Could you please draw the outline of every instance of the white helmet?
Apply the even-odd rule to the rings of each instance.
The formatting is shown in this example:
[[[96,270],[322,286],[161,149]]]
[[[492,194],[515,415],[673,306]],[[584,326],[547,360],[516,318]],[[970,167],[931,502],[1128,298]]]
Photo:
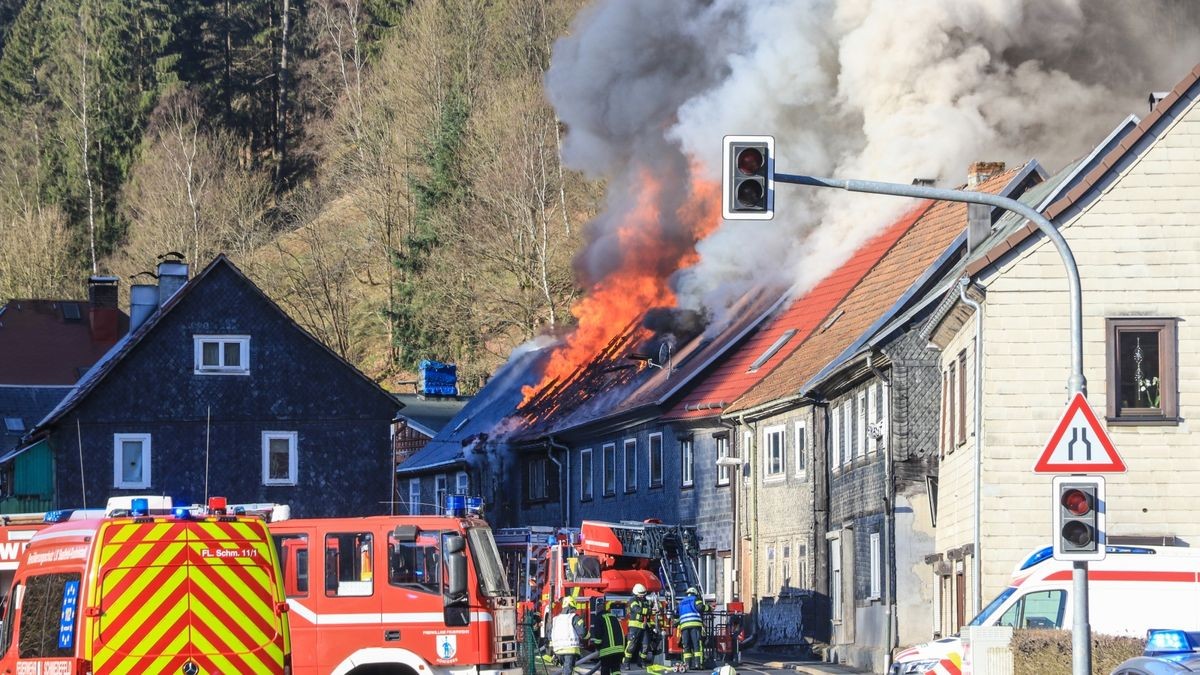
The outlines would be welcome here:
[[[647,590],[645,586],[640,583],[636,583],[633,588],[633,594],[637,596],[642,596],[646,594]]]
[[[732,666],[727,664],[720,667],[712,671],[712,675],[737,675],[736,669]]]

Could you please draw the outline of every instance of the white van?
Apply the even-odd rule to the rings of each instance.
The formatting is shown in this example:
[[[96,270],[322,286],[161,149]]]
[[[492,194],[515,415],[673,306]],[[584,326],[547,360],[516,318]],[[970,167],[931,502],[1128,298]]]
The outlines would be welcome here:
[[[1089,617],[1092,634],[1119,635],[1143,637],[1150,628],[1175,628],[1191,631],[1200,630],[1200,550],[1180,547],[1108,546],[1105,560],[1089,563]],[[1072,626],[1072,563],[1053,560],[1051,547],[1046,547],[1031,554],[1015,567],[1010,584],[970,622],[970,626],[1008,626],[1019,629],[1038,628],[1070,630]],[[891,675],[938,675],[959,673],[966,660],[960,637],[949,637],[909,648],[897,654],[890,671]]]

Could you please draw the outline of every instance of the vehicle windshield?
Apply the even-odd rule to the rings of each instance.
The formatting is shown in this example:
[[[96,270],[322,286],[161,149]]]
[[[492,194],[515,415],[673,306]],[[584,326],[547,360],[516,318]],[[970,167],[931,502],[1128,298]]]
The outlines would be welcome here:
[[[468,530],[469,544],[482,591],[485,595],[493,597],[511,595],[504,569],[500,562],[500,556],[491,531],[488,527],[475,527]]]
[[[1017,589],[1010,586],[1003,591],[984,608],[968,625],[973,626],[982,626],[989,616],[995,612]]]

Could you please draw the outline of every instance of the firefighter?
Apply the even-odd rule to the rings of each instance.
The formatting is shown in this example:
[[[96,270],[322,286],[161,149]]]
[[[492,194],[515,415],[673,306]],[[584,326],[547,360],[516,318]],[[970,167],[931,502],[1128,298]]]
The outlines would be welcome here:
[[[585,626],[582,618],[575,614],[574,599],[570,596],[562,598],[560,614],[554,617],[551,628],[551,646],[555,655],[559,657],[563,664],[563,675],[571,675],[574,671],[575,664],[580,655],[583,642],[587,639]]]
[[[700,670],[703,657],[702,641],[703,623],[702,613],[708,611],[708,607],[699,597],[696,587],[690,587],[680,601],[678,611],[678,617],[685,668]]]
[[[627,669],[632,665],[643,667],[652,660],[650,640],[646,624],[650,616],[650,605],[646,597],[647,590],[643,584],[638,583],[633,586],[634,597],[627,605],[628,631],[628,638],[625,645],[624,656],[624,665]]]
[[[610,675],[621,669],[625,647],[625,637],[619,621],[611,612],[613,603],[602,600],[602,612],[596,616],[593,626],[591,642],[595,648],[600,664],[600,675]]]

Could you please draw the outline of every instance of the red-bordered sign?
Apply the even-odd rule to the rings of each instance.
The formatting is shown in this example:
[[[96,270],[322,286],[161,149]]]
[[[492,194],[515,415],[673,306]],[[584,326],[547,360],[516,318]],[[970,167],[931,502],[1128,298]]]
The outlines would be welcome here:
[[[1083,394],[1079,393],[1073,398],[1033,469],[1035,473],[1121,473],[1127,471],[1126,466]]]

